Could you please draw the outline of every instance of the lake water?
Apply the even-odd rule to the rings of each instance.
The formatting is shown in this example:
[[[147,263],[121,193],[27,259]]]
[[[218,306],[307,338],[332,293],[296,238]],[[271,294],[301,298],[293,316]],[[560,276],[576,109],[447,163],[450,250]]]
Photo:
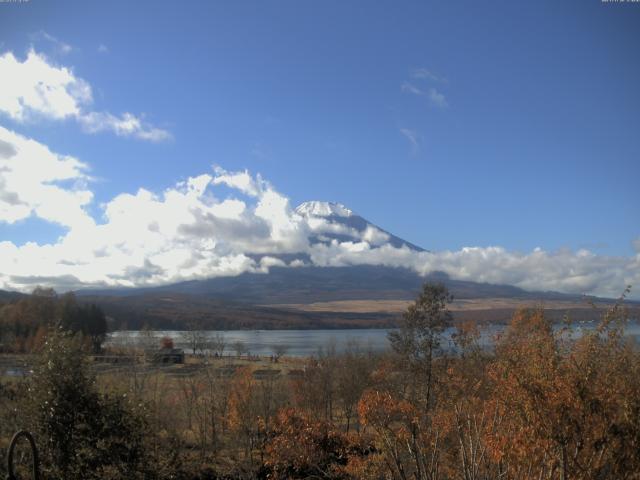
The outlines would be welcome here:
[[[224,336],[226,345],[225,354],[234,354],[234,342],[242,342],[252,355],[268,356],[272,354],[276,345],[283,345],[286,349],[286,355],[295,356],[310,356],[332,347],[338,352],[342,352],[349,347],[365,351],[381,352],[390,348],[387,336],[389,329],[348,329],[346,330],[246,330],[212,331],[206,332],[207,337],[213,338],[218,334]],[[171,337],[176,347],[183,348],[188,352],[188,346],[185,340],[185,332],[177,331],[158,331],[142,333],[137,331],[119,331],[109,334],[106,344],[116,346],[136,346],[150,341],[158,345],[162,337]],[[501,325],[490,325],[482,329],[481,344],[486,346],[490,345],[494,336],[505,328]],[[586,330],[593,330],[596,324],[592,321],[573,325],[571,336],[577,338]],[[629,323],[626,329],[626,335],[640,342],[640,324],[634,321]],[[442,344],[446,348],[453,348],[451,337],[454,329],[449,329],[445,332]],[[149,339],[149,333],[153,338]]]

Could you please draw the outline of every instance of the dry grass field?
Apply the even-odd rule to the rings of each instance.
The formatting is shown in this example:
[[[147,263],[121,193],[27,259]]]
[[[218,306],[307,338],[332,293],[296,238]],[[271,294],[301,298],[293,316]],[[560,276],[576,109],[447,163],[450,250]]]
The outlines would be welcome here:
[[[316,302],[305,304],[298,303],[271,305],[273,307],[297,310],[308,312],[330,312],[353,313],[400,313],[406,310],[411,301],[405,300],[345,300],[341,301]],[[495,298],[486,298],[484,299],[467,299],[455,300],[449,307],[451,311],[469,311],[488,310],[517,309],[523,306],[523,299]],[[586,302],[566,301],[546,301],[541,303],[531,302],[531,306],[541,306],[545,309],[550,310],[564,309],[568,310],[590,308]]]

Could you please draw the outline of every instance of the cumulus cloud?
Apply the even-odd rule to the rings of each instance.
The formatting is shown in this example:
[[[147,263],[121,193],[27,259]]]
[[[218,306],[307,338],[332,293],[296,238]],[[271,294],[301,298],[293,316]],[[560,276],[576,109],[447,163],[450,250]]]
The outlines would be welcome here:
[[[640,254],[633,257],[600,256],[584,250],[548,252],[540,249],[527,253],[510,252],[501,247],[469,247],[456,251],[426,252],[416,252],[406,247],[395,248],[387,243],[377,247],[365,242],[342,242],[334,241],[329,244],[316,244],[311,247],[311,260],[313,264],[323,266],[339,266],[369,264],[410,268],[423,275],[436,271],[446,272],[453,279],[513,285],[529,290],[551,290],[569,293],[592,294],[615,297],[628,285],[640,285]],[[637,290],[631,296],[639,299]]]
[[[23,122],[31,115],[40,115],[57,120],[80,115],[81,106],[92,102],[92,95],[90,86],[83,80],[76,77],[71,70],[65,67],[57,67],[50,65],[44,57],[30,49],[25,60],[21,62],[10,51],[0,57],[0,78],[3,78],[3,86],[0,90],[0,110],[16,121]]]
[[[125,113],[119,116],[106,112],[97,112],[90,109],[93,99],[91,86],[67,67],[54,65],[43,55],[31,49],[23,61],[16,58],[12,52],[7,52],[0,56],[0,76],[3,80],[3,86],[0,90],[0,111],[17,122],[34,121],[40,117],[56,120],[72,118],[78,121],[86,132],[93,133],[110,131],[120,136],[127,136],[154,142],[169,140],[171,136],[170,132],[152,126],[141,117],[130,113]]]
[[[87,166],[74,157],[56,154],[50,151],[46,146],[10,131],[0,126],[0,221],[11,224],[35,215],[47,221],[56,223],[70,228],[93,224],[93,220],[83,209],[93,198],[92,192],[87,189]]]
[[[142,188],[134,192],[119,194],[103,205],[101,216],[97,221],[86,212],[92,200],[87,165],[73,157],[53,152],[44,145],[0,127],[0,224],[9,225],[32,216],[63,225],[68,231],[55,242],[42,245],[33,242],[17,245],[10,241],[0,241],[0,288],[30,290],[37,284],[47,284],[63,290],[85,286],[149,286],[249,272],[263,273],[274,267],[335,266],[371,264],[410,268],[421,274],[442,270],[455,279],[507,284],[534,290],[548,290],[616,296],[626,284],[640,285],[640,242],[635,239],[636,254],[628,257],[602,256],[586,250],[549,252],[539,248],[527,253],[511,252],[501,247],[468,247],[456,251],[418,252],[405,246],[395,247],[389,243],[389,235],[372,225],[355,228],[330,216],[306,215],[291,208],[289,199],[264,179],[247,171],[231,172],[218,167],[211,172],[189,178],[158,193]]]
[[[244,194],[253,197],[259,196],[263,189],[269,187],[267,183],[263,181],[260,175],[257,175],[255,179],[251,176],[247,170],[240,172],[228,172],[219,166],[213,167],[217,177],[212,181],[216,185],[225,185],[233,189],[237,189]]]
[[[59,179],[86,179],[85,166],[75,159],[54,153],[42,145],[2,129],[0,138],[18,153],[2,159],[1,213],[0,222],[10,223],[32,216],[65,224],[69,231],[55,243],[42,245],[31,242],[19,246],[8,241],[0,242],[0,288],[29,289],[33,284],[45,281],[61,288],[89,285],[117,286],[155,285],[189,279],[238,274],[247,271],[261,272],[281,262],[276,255],[293,251],[304,251],[307,247],[308,229],[303,219],[292,211],[288,199],[266,182],[245,172],[227,172],[217,168],[216,173],[196,176],[158,193],[141,188],[137,192],[120,194],[104,204],[102,222],[95,222],[84,210],[91,198],[85,189],[65,188],[54,183]],[[216,197],[216,187],[221,184],[230,185],[234,193],[253,195],[245,199]],[[37,178],[27,178],[26,170],[41,171]]]
[[[373,226],[368,225],[363,233],[362,238],[371,245],[375,246],[384,244],[390,240],[390,236],[385,232]]]

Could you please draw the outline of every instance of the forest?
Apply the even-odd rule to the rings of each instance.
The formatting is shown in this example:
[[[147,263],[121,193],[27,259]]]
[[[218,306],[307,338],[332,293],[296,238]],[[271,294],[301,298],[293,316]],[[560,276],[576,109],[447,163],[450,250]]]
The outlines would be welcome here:
[[[492,349],[479,346],[480,331],[476,322],[455,322],[455,353],[441,348],[441,335],[454,321],[447,307],[453,298],[443,285],[426,284],[399,321],[399,328],[389,335],[390,352],[375,354],[353,345],[340,355],[329,347],[306,359],[282,358],[277,364],[251,361],[242,357],[193,358],[179,368],[152,368],[115,350],[109,354],[123,357],[117,368],[98,368],[94,354],[104,332],[77,324],[80,319],[103,317],[97,308],[78,306],[73,299],[42,294],[19,307],[36,319],[39,311],[49,320],[32,323],[23,337],[6,310],[2,319],[3,338],[30,338],[33,362],[31,374],[3,380],[0,386],[0,446],[4,451],[14,431],[25,428],[34,434],[39,451],[42,478],[53,479],[364,479],[474,480],[505,479],[638,479],[640,470],[640,351],[623,332],[629,319],[623,297],[603,314],[596,330],[575,338],[570,318],[558,330],[540,308],[522,308],[515,313],[505,331],[495,338]],[[28,451],[23,444],[22,469],[27,469]]]
[[[107,322],[106,317],[101,308],[94,304],[79,303],[74,294],[70,292],[60,296],[53,289],[37,287],[30,295],[20,296],[13,300],[0,301],[0,346],[3,352],[26,353],[39,350],[44,344],[48,331],[55,327],[74,334],[79,334],[90,347],[94,353],[99,352],[107,333]]]

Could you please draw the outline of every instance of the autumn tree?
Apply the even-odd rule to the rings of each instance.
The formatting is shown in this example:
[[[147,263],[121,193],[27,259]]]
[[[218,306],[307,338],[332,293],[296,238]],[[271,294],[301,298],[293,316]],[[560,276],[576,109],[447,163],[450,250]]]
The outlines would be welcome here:
[[[229,397],[229,404],[228,423],[230,428],[237,436],[240,439],[243,446],[245,459],[249,459],[252,464],[253,460],[253,450],[257,444],[261,428],[259,416],[257,410],[256,383],[249,367],[245,367],[237,371],[231,383]]]
[[[441,337],[446,328],[450,326],[452,318],[447,306],[453,299],[444,285],[425,283],[417,299],[407,309],[400,320],[398,329],[389,333],[389,339],[393,350],[397,353],[407,369],[418,378],[422,380],[424,392],[424,403],[428,409],[432,402],[433,376],[433,367],[434,357],[441,347]]]
[[[490,454],[488,439],[500,426],[502,418],[487,400],[492,387],[487,375],[487,367],[492,358],[491,352],[480,345],[481,332],[474,321],[466,321],[457,324],[451,337],[457,350],[448,359],[443,381],[436,413],[441,421],[443,438],[441,456],[443,474],[450,477],[459,477],[465,480],[488,480],[497,478],[499,472]]]
[[[441,444],[451,425],[436,399],[435,383],[444,379],[444,368],[436,369],[435,364],[444,365],[446,360],[441,349],[442,334],[451,325],[451,315],[446,305],[453,300],[444,285],[433,285],[426,283],[415,302],[408,307],[399,323],[399,328],[389,333],[389,339],[397,361],[387,369],[374,373],[374,387],[364,393],[358,404],[360,424],[375,431],[379,450],[387,467],[387,473],[392,478],[402,480],[412,478],[423,480],[434,480],[441,477]]]
[[[340,480],[354,478],[349,474],[348,463],[356,458],[364,458],[372,452],[372,446],[356,437],[349,436],[336,430],[322,421],[311,418],[306,413],[290,408],[280,410],[275,420],[274,425],[269,431],[265,452],[264,470],[263,475],[274,480],[319,478]]]
[[[207,335],[202,327],[200,322],[194,321],[187,322],[187,330],[183,332],[181,336],[184,343],[188,345],[194,356],[198,351],[202,352],[206,348],[207,340]]]
[[[107,332],[107,324],[105,315],[99,307],[93,304],[80,304],[73,293],[58,295],[54,290],[37,287],[30,296],[23,297],[0,308],[0,334],[5,345],[11,340],[14,350],[20,352],[30,351],[42,344],[42,332],[54,326],[59,327],[73,333],[81,333],[87,340],[88,345],[95,353],[99,352]]]
[[[640,389],[639,384],[638,351],[627,342],[622,333],[623,322],[614,318],[622,313],[615,305],[605,316],[598,329],[579,338],[566,338],[572,331],[563,329],[555,331],[541,309],[517,311],[511,324],[496,346],[496,357],[489,371],[494,386],[489,404],[502,418],[500,428],[487,437],[494,460],[501,465],[503,475],[513,478],[536,478],[543,477],[565,479],[618,478],[635,478],[640,467],[639,438]]]
[[[246,343],[240,340],[238,340],[233,343],[232,347],[236,354],[239,359],[244,353],[249,353],[248,347],[247,347]]]
[[[271,350],[273,354],[273,358],[275,362],[279,361],[281,357],[287,353],[289,349],[289,346],[285,344],[282,343],[278,343],[271,346]]]
[[[212,338],[208,339],[207,344],[209,349],[216,355],[222,357],[227,344],[225,336],[221,333],[217,332]]]
[[[370,386],[371,382],[370,376],[373,369],[374,358],[361,352],[354,342],[348,343],[345,351],[337,360],[335,387],[335,395],[339,406],[339,410],[344,418],[345,422],[345,431],[348,433],[352,425],[352,421],[357,418],[357,404],[365,390]],[[356,421],[356,427],[359,427]]]
[[[220,447],[222,435],[226,429],[229,395],[230,381],[222,375],[215,369],[210,366],[204,369],[201,379],[202,390],[201,401],[195,411],[203,452],[209,444],[211,450],[215,455]]]
[[[334,345],[330,345],[326,348],[321,348],[315,356],[306,360],[304,368],[304,374],[293,382],[293,397],[297,406],[316,418],[324,420],[328,424],[333,422],[336,396],[336,375],[338,367],[338,358],[336,354]]]

